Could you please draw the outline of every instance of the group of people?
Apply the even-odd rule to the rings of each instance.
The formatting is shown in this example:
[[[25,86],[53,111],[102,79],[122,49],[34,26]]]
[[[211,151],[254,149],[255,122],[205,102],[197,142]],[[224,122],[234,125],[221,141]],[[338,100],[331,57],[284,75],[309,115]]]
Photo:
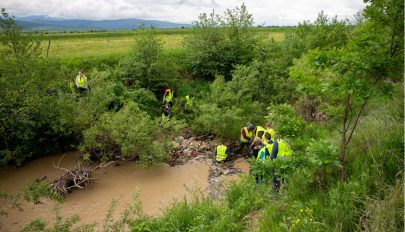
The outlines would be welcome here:
[[[170,88],[166,88],[164,91],[163,99],[163,103],[162,107],[163,109],[163,113],[162,115],[166,117],[172,117],[172,113],[171,110],[174,104],[174,102],[177,102],[177,99],[175,97],[174,90]],[[191,111],[191,110],[193,106],[194,98],[192,95],[188,95],[186,96],[185,96],[183,104],[180,105],[182,105],[185,112]]]
[[[239,146],[235,149],[235,153],[240,154],[246,147],[246,157],[250,156],[258,161],[262,161],[266,159],[273,160],[277,158],[281,159],[286,157],[292,155],[293,152],[288,143],[281,139],[276,139],[276,132],[273,128],[271,123],[267,122],[264,127],[260,126],[256,126],[249,122],[248,122],[245,127],[241,128],[240,141]],[[216,147],[215,153],[217,162],[223,162],[227,160],[233,154],[226,146],[221,144]],[[280,182],[274,177],[273,182],[275,186],[280,185]],[[256,178],[259,183],[262,177],[256,177]]]

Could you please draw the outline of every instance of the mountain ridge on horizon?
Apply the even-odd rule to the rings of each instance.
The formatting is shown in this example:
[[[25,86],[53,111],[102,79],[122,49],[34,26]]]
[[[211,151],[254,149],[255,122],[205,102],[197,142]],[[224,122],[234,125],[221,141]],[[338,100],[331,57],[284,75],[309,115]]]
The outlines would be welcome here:
[[[20,25],[25,31],[35,31],[58,30],[109,30],[128,29],[132,29],[137,28],[142,25],[147,28],[151,27],[158,28],[176,28],[191,27],[191,24],[179,23],[175,23],[166,21],[154,20],[150,20],[134,18],[115,19],[107,20],[99,20],[79,19],[57,18],[50,17],[46,15],[28,15],[30,16],[16,17],[15,18],[16,23]]]

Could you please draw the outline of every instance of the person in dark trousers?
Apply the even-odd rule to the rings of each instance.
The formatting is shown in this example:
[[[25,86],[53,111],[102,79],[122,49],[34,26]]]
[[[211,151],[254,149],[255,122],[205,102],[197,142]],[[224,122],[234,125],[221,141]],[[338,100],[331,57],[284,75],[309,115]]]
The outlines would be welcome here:
[[[240,154],[244,147],[245,147],[249,148],[254,138],[255,132],[256,127],[250,122],[248,122],[245,127],[244,126],[241,130],[240,141],[240,143],[238,147],[234,152]]]
[[[215,157],[217,162],[222,163],[228,160],[232,154],[229,150],[226,145],[221,144],[217,146],[215,150]]]

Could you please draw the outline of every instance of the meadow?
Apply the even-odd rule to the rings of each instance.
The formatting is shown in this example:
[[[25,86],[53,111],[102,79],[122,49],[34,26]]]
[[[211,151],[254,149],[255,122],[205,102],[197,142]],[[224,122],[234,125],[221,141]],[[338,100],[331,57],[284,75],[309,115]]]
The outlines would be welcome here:
[[[46,56],[48,45],[48,40],[50,40],[49,55],[49,59],[60,59],[64,63],[69,63],[82,59],[100,59],[108,57],[119,57],[128,53],[135,44],[135,37],[143,32],[139,30],[124,30],[122,31],[101,31],[89,32],[85,31],[81,32],[69,32],[65,33],[61,32],[48,32],[45,34],[38,35],[42,40],[41,44],[43,55]],[[171,50],[181,48],[185,37],[192,33],[192,29],[154,29],[158,39],[163,43],[163,50]],[[284,32],[288,28],[263,28],[261,29],[255,29],[261,36],[265,40],[269,40],[282,41],[284,38]]]

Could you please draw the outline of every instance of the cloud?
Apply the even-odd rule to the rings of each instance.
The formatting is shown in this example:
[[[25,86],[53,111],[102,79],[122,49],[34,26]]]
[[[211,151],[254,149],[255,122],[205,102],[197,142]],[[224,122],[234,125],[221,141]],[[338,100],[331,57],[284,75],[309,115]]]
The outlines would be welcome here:
[[[243,0],[132,0],[32,0],[28,1],[24,0],[2,0],[0,7],[5,8],[12,14],[17,16],[38,15],[47,15],[52,17],[86,19],[98,19],[137,18],[162,20],[174,22],[189,23],[197,18],[200,13],[204,12],[208,12],[214,9],[218,12],[222,12],[228,8],[234,8],[242,4]],[[337,15],[343,18],[350,17],[363,8],[365,5],[362,0],[302,0],[298,1],[278,0],[250,0],[245,3],[250,13],[252,13],[257,24],[274,25],[294,25],[305,20],[314,20],[319,12],[323,9],[327,15]]]

